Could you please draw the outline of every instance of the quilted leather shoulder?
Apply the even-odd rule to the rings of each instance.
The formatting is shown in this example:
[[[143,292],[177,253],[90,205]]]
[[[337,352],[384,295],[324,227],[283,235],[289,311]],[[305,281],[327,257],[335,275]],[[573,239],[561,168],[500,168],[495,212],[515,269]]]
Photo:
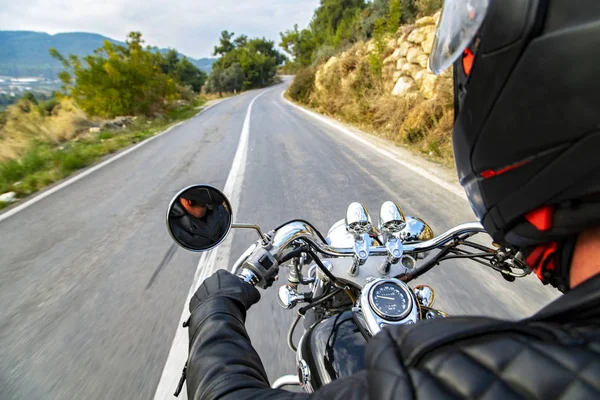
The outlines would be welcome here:
[[[399,389],[403,398],[449,399],[600,399],[600,322],[588,321],[583,325],[562,325],[539,323],[513,323],[481,318],[451,318],[444,320],[430,321],[405,329],[388,330],[379,335],[370,343],[366,361],[368,366],[371,398],[386,399],[399,398]]]

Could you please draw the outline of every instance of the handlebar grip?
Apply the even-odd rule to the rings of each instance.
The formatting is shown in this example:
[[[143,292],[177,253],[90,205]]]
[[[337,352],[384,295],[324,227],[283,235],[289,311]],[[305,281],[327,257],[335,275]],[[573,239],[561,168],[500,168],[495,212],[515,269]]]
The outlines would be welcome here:
[[[249,269],[245,268],[243,268],[236,276],[248,284],[253,285],[251,286],[256,286],[260,279],[259,278],[254,272]]]

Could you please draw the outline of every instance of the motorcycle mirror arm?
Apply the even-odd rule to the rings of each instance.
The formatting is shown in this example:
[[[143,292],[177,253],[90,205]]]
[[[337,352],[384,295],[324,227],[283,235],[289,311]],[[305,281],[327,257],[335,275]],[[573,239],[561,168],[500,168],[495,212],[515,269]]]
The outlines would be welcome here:
[[[235,223],[231,225],[231,228],[242,229],[251,229],[256,231],[261,240],[263,245],[267,245],[268,243],[268,239],[266,235],[265,235],[260,227],[260,226],[253,224],[249,224]]]

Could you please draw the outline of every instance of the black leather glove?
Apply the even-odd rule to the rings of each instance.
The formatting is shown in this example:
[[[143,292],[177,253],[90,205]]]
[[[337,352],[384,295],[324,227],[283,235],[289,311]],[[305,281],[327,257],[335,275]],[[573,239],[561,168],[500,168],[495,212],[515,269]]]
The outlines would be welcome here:
[[[211,276],[202,283],[190,301],[189,309],[191,313],[201,304],[205,301],[211,298],[220,297],[228,298],[237,302],[246,310],[247,310],[254,304],[260,300],[260,294],[258,290],[249,284],[244,282],[238,277],[225,270],[219,270]]]

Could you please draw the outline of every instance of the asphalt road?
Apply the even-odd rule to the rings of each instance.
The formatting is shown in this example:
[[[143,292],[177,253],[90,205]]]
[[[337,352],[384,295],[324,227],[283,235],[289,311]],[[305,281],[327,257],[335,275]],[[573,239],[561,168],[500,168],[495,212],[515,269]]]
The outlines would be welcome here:
[[[253,91],[225,101],[119,159],[0,222],[0,399],[145,399],[154,398],[200,256],[174,246],[166,230],[164,219],[169,199],[184,186],[195,183],[208,183],[223,189],[230,171],[250,103],[262,91]],[[438,234],[457,224],[475,219],[465,200],[304,113],[281,100],[284,85],[269,88],[253,103],[245,171],[238,181],[237,222],[257,223],[267,230],[295,217],[309,220],[324,232],[345,214],[347,204],[359,200],[371,210],[374,217],[382,201],[395,200],[407,214],[423,217]],[[453,314],[475,314],[511,318],[527,317],[558,295],[529,278],[510,285],[498,275],[475,264],[446,263],[419,280],[436,288],[437,307]],[[247,326],[271,379],[294,372],[294,357],[284,340],[294,313],[278,307],[273,289],[263,293],[262,300],[249,311]],[[235,231],[227,259],[234,260],[256,239],[252,232]]]

